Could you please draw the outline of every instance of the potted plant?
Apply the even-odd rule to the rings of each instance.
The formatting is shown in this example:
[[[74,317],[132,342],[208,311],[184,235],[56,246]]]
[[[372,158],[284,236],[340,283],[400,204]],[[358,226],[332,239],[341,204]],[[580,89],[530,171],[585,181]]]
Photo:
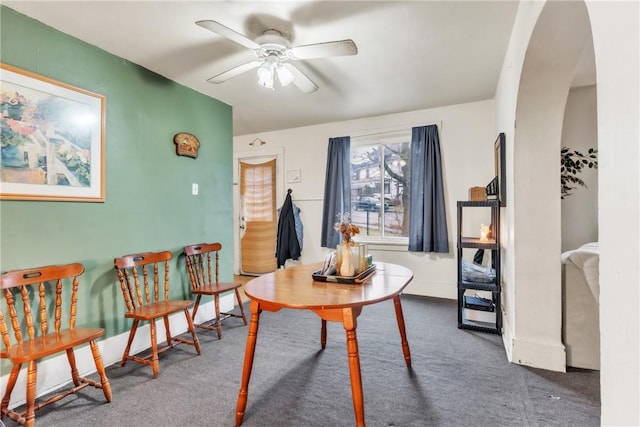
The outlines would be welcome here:
[[[573,150],[567,147],[562,147],[561,152],[561,200],[573,193],[571,192],[580,186],[587,188],[586,183],[578,176],[583,170],[583,168],[596,169],[598,168],[597,154],[598,150],[593,148],[589,148],[588,153],[584,154],[576,150]]]

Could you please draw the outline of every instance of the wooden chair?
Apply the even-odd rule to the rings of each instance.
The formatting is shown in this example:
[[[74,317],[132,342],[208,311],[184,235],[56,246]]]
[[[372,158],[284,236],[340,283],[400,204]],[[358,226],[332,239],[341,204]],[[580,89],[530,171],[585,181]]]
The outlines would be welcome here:
[[[197,295],[192,313],[192,319],[195,319],[202,295],[212,295],[214,298],[214,303],[216,315],[215,321],[211,324],[197,324],[198,327],[211,330],[216,330],[218,335],[218,339],[221,339],[222,331],[222,321],[229,317],[242,318],[246,326],[247,322],[242,303],[242,300],[238,289],[243,285],[241,283],[227,282],[219,282],[219,253],[222,248],[221,243],[200,243],[183,247],[186,258],[187,269],[192,287],[192,294]],[[219,296],[224,293],[233,290],[237,299],[241,315],[229,312],[220,313]]]
[[[114,262],[127,310],[124,317],[133,319],[127,345],[120,364],[124,366],[129,359],[139,363],[152,366],[153,377],[156,378],[159,370],[158,355],[180,343],[194,346],[199,356],[201,352],[200,346],[188,308],[193,303],[189,300],[169,300],[169,262],[172,258],[171,251],[155,252],[128,255],[114,259]],[[140,321],[148,321],[150,326],[151,344],[151,353],[143,357],[128,354]],[[170,331],[169,316],[180,311],[184,313],[187,320],[188,330],[192,336],[192,341],[172,336]],[[163,318],[165,327],[167,344],[158,349],[155,319]],[[162,293],[159,283],[163,282]]]
[[[82,264],[74,263],[69,265],[52,266],[10,271],[0,275],[0,286],[6,303],[7,311],[3,311],[4,303],[0,308],[0,331],[4,347],[0,354],[0,358],[7,358],[13,363],[1,405],[0,418],[8,417],[27,427],[35,426],[35,411],[79,391],[88,386],[102,389],[108,402],[112,401],[112,393],[105,371],[101,355],[95,340],[104,335],[104,328],[75,328],[76,319],[79,282],[78,278],[84,271]],[[60,390],[53,396],[36,404],[37,359],[65,352],[70,367],[73,387]],[[81,377],[78,372],[73,348],[89,342],[97,371],[100,378],[100,383]],[[10,398],[23,363],[27,364],[26,411],[19,412],[9,409]],[[7,312],[15,340],[12,342],[10,331],[4,321]],[[70,284],[71,288],[70,292],[65,289]]]

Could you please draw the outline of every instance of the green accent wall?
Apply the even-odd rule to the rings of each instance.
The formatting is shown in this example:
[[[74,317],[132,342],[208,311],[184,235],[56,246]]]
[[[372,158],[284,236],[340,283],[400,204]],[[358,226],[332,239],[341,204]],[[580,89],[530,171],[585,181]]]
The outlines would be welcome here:
[[[128,331],[131,322],[124,319],[124,303],[113,263],[115,257],[139,252],[169,250],[173,252],[172,297],[190,299],[189,284],[181,251],[185,244],[217,241],[222,243],[221,280],[231,280],[233,274],[232,193],[232,110],[230,106],[169,80],[146,69],[60,32],[5,7],[1,7],[0,60],[5,63],[106,96],[106,201],[102,203],[0,200],[0,271],[74,262],[81,262],[86,268],[81,278],[77,326],[105,327],[107,337]],[[197,136],[201,143],[198,159],[176,155],[172,137],[179,132],[188,132]],[[199,196],[191,195],[192,183],[199,183]]]

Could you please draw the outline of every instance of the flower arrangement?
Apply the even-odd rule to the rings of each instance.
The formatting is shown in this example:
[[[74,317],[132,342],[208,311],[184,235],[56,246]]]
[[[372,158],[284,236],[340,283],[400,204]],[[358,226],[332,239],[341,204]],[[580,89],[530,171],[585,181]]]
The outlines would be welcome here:
[[[351,216],[349,212],[341,214],[337,214],[338,220],[334,225],[335,230],[341,233],[342,239],[342,244],[350,244],[351,240],[355,235],[360,233],[359,227],[351,222]]]

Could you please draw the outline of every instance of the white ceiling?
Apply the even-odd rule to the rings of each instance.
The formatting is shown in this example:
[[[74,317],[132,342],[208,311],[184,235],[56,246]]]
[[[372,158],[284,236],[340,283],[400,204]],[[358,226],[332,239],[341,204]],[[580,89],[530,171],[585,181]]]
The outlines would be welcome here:
[[[249,1],[218,2],[212,1],[97,1],[40,2],[3,0],[4,5],[66,33],[232,106],[233,110],[234,136],[469,102],[493,98],[517,9],[516,1],[353,1],[289,1],[285,2]],[[250,50],[196,25],[195,21],[208,19],[217,21],[253,39],[267,29],[277,29],[288,37],[294,46],[351,38],[358,47],[358,55],[300,61],[295,62],[319,87],[318,91],[305,95],[292,85],[272,91],[257,85],[255,69],[221,84],[209,84],[206,79],[255,57]]]

